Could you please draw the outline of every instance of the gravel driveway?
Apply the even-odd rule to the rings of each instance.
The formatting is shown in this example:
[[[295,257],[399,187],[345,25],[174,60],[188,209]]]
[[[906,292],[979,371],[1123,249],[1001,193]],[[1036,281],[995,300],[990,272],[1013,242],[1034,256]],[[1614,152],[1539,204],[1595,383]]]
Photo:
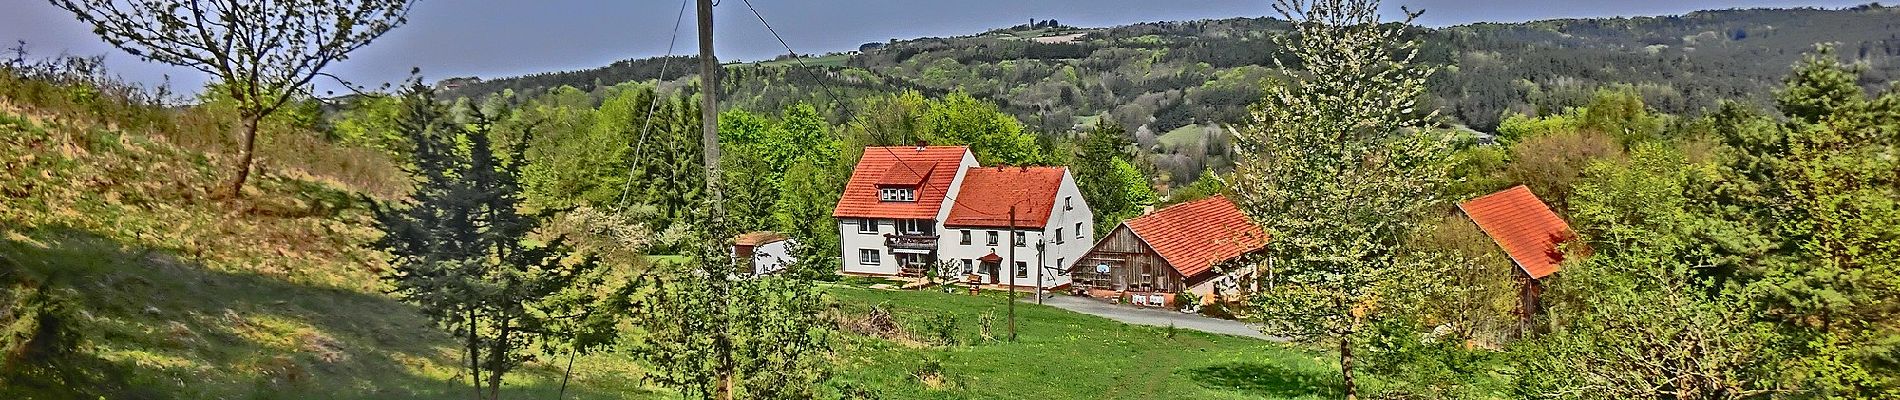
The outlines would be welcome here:
[[[1282,342],[1287,339],[1265,335],[1250,325],[1240,322],[1153,308],[1139,308],[1128,305],[1113,305],[1105,301],[1084,297],[1059,295],[1044,299],[1044,304],[1055,307],[1086,314],[1099,316],[1126,323],[1133,324],[1165,327],[1171,324],[1179,328],[1218,334],[1238,336]],[[1033,296],[1021,300],[1034,303]]]

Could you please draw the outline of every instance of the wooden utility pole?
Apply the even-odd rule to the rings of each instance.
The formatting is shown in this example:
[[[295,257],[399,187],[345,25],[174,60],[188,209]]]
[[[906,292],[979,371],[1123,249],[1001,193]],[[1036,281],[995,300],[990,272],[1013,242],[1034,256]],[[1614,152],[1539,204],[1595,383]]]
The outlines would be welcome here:
[[[719,165],[721,154],[717,133],[717,117],[718,113],[717,98],[720,68],[719,63],[715,55],[712,36],[713,30],[713,0],[698,0],[697,15],[701,88],[702,140],[707,190],[711,196],[715,218],[723,214],[723,197],[718,185]]]
[[[1016,280],[1015,251],[1017,244],[1018,233],[1016,226],[1016,205],[1010,206],[1008,225],[1009,229],[1008,248],[1008,260],[1007,269],[1009,276],[1008,315],[1009,323],[1009,342],[1015,342],[1017,337],[1017,330],[1015,310],[1016,294]]]
[[[697,0],[697,19],[700,61],[702,142],[706,187],[712,207],[706,231],[715,234],[714,241],[726,234],[723,223],[724,214],[723,199],[719,182],[719,162],[721,154],[717,131],[717,98],[720,67],[714,52],[713,39],[713,0]],[[732,357],[734,343],[728,329],[721,327],[720,332],[715,333],[713,345],[718,353],[717,379],[714,398],[720,400],[731,400],[735,394],[736,362]],[[725,303],[728,293],[725,273],[717,272],[710,275],[716,282],[712,285],[714,302]],[[713,270],[726,271],[727,267]]]

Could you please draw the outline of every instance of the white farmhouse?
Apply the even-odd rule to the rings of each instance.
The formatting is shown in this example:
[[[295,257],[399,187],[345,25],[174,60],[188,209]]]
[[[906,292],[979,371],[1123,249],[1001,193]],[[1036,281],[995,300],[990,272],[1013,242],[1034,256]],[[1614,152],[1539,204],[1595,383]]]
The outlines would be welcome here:
[[[849,275],[916,277],[943,261],[951,267],[944,276],[973,276],[985,283],[1028,287],[1059,288],[1071,284],[1066,271],[1089,249],[1094,240],[1092,211],[1081,196],[1073,177],[1065,167],[981,167],[964,146],[920,146],[916,147],[872,147],[865,150],[835,210],[841,237],[842,272]],[[1009,215],[1015,207],[1014,231]]]

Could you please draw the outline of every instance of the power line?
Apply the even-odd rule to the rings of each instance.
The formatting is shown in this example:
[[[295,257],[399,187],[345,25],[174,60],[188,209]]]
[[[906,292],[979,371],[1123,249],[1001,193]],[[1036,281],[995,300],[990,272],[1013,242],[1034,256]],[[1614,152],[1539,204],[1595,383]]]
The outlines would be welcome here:
[[[658,103],[662,97],[658,87],[658,82],[663,82],[666,78],[666,73],[673,55],[684,12],[689,4],[688,0],[682,0],[680,9],[677,14],[666,54],[662,59],[662,67],[656,81],[649,107],[645,115],[641,132],[634,154],[635,161],[629,164],[627,176],[615,208],[616,211],[623,210],[628,200],[634,173],[639,164],[639,158],[644,156],[644,147]]]

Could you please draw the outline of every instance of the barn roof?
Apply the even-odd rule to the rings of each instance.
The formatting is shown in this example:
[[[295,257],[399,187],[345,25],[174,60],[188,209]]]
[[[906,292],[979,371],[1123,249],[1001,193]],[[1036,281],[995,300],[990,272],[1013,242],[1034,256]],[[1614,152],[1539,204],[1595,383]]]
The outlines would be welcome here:
[[[833,217],[853,217],[907,219],[935,219],[956,176],[957,169],[968,152],[964,146],[894,146],[890,147],[867,147],[855,168],[834,211]],[[879,200],[879,185],[917,185],[915,202],[887,202]]]
[[[1055,199],[1067,170],[1063,167],[972,167],[967,170],[957,199],[944,225],[958,227],[988,227],[1005,228],[1010,226],[1009,210],[1012,204],[1017,206],[1015,226],[1019,228],[1040,229],[1045,226],[1054,207]]]
[[[1221,195],[1205,199],[1174,205],[1144,216],[1126,221],[1123,223],[1184,277],[1192,277],[1208,271],[1217,264],[1265,247],[1268,237],[1261,228],[1254,224],[1229,200]]]
[[[1520,185],[1506,190],[1484,196],[1459,204],[1459,208],[1504,250],[1521,269],[1533,279],[1540,279],[1558,271],[1564,256],[1557,246],[1575,236],[1567,224],[1525,186]]]

